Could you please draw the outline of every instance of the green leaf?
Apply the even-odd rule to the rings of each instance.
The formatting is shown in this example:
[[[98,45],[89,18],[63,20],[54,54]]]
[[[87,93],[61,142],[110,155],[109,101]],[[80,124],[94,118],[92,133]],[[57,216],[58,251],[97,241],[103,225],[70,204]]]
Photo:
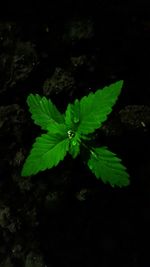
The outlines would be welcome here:
[[[37,125],[41,126],[43,130],[47,130],[48,134],[43,134],[37,138],[28,157],[25,162],[22,171],[22,176],[27,176],[35,174],[46,169],[49,169],[57,165],[64,158],[68,151],[74,159],[79,154],[80,150],[81,139],[87,140],[91,137],[86,136],[94,131],[101,126],[102,123],[106,120],[108,115],[112,110],[112,108],[116,101],[120,93],[124,81],[120,81],[98,90],[94,93],[91,93],[80,100],[80,102],[77,98],[73,104],[68,104],[66,111],[64,115],[59,112],[56,107],[51,101],[44,97],[40,97],[37,93],[36,95],[30,94],[27,99],[27,102],[33,119]],[[121,164],[121,160],[113,153],[109,151],[106,147],[91,149],[91,156],[88,162],[88,166],[97,177],[102,179],[104,183],[108,182],[113,186],[125,186],[129,184],[129,177],[125,167]]]
[[[47,131],[52,134],[58,133],[63,134],[67,137],[66,138],[68,137],[67,132],[67,128],[65,124],[59,124],[55,122],[54,121],[51,125],[47,126]]]
[[[123,81],[122,80],[98,90],[94,93],[90,93],[88,96],[84,96],[80,101],[80,123],[78,127],[78,132],[82,134],[87,134],[91,133],[101,126],[102,123],[106,120],[108,115],[112,110],[113,105],[115,104],[118,97],[121,91],[121,89],[123,85]]]
[[[38,125],[44,130],[48,130],[46,129],[51,125],[55,123],[64,123],[64,117],[58,110],[51,100],[49,100],[45,97],[40,97],[37,93],[36,95],[30,94],[27,99],[27,103],[29,107],[29,111],[31,112],[32,116],[31,115],[32,119],[36,122],[34,123]]]
[[[67,126],[68,129],[70,130],[74,130],[74,131],[76,130],[78,125],[80,121],[80,106],[79,101],[77,98],[74,103],[75,104],[68,104],[65,115],[65,122]]]
[[[75,135],[75,136],[70,139],[69,148],[69,153],[73,156],[71,157],[76,158],[80,151],[80,136],[77,132]]]
[[[92,172],[93,172],[98,179],[101,178],[104,183],[108,183],[107,182],[111,184],[111,186],[118,186],[120,187],[129,185],[129,176],[127,172],[126,173],[126,168],[121,163],[121,159],[117,158],[115,154],[110,151],[105,147],[102,147],[98,148],[93,149],[91,156],[87,163]]]
[[[40,137],[36,138],[36,140],[30,153],[24,164],[21,175],[24,176],[34,175],[40,171],[44,171],[43,170],[52,168],[52,167],[57,165],[61,160],[63,160],[69,148],[69,140],[70,139],[66,138],[66,135],[58,133],[56,134],[49,133],[45,134],[42,134]]]

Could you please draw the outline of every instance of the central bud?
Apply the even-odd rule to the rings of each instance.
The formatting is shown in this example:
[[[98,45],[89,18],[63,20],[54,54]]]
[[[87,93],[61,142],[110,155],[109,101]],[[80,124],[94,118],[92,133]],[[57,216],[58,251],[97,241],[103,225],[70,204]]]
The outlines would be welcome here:
[[[66,133],[68,133],[68,138],[71,139],[75,136],[75,132],[71,130],[70,130]]]

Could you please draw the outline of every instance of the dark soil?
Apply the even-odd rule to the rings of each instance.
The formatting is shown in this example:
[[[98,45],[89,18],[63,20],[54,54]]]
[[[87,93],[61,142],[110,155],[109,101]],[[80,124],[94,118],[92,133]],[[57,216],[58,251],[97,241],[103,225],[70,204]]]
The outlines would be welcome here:
[[[150,230],[150,94],[150,76],[149,72],[150,52],[150,8],[145,0],[140,3],[128,1],[99,1],[87,3],[67,1],[52,1],[48,3],[31,4],[24,1],[16,9],[13,2],[0,11],[0,159],[0,267],[53,267],[57,266],[72,267],[86,266],[93,267],[131,267],[150,266],[149,250]],[[119,80],[125,80],[122,92],[111,114],[103,125],[94,136],[95,144],[107,146],[122,159],[130,175],[130,185],[124,188],[113,188],[108,184],[96,179],[80,156],[74,160],[68,156],[55,168],[37,174],[29,177],[21,177],[21,172],[24,161],[28,155],[35,138],[41,133],[41,129],[32,122],[26,102],[27,97],[30,93],[44,95],[52,100],[63,113],[68,103],[89,93]]]

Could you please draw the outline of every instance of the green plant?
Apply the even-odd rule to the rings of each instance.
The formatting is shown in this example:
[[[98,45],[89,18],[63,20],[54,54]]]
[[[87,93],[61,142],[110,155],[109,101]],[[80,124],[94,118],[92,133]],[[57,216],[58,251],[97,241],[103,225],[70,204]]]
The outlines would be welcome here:
[[[112,111],[112,108],[116,101],[121,91],[123,82],[122,80],[98,90],[94,93],[90,93],[88,96],[84,96],[81,100],[76,99],[73,104],[68,104],[65,114],[61,114],[53,103],[45,97],[40,97],[37,93],[36,95],[30,94],[26,100],[34,122],[47,132],[36,138],[31,151],[24,164],[22,171],[22,176],[26,176],[33,175],[39,172],[57,165],[66,155],[68,151],[74,159],[76,158],[80,151],[80,146],[85,146],[89,152],[89,160],[87,161],[87,165],[97,178],[101,178],[104,183],[109,183],[113,186],[127,186],[129,183],[129,177],[125,167],[121,164],[121,160],[113,153],[103,146],[98,148],[91,147],[87,147],[86,140],[90,138],[87,135],[92,133],[101,126],[103,122],[107,119],[107,115]]]

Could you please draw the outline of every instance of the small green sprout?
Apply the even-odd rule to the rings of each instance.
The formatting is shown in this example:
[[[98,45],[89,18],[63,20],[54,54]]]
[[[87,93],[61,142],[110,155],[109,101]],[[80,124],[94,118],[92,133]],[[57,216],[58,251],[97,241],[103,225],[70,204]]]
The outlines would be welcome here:
[[[30,94],[27,99],[27,103],[33,119],[35,123],[41,127],[46,132],[39,137],[37,137],[29,155],[24,164],[21,175],[26,176],[34,175],[41,171],[57,166],[60,161],[63,160],[67,153],[71,154],[72,158],[76,158],[80,152],[80,146],[85,146],[89,152],[89,159],[87,162],[88,167],[95,175],[97,179],[101,178],[104,183],[108,183],[112,186],[118,186],[120,187],[129,185],[129,175],[118,157],[104,146],[98,148],[90,147],[89,149],[84,140],[89,140],[88,134],[93,133],[96,129],[100,128],[102,124],[107,118],[108,114],[110,114],[114,105],[115,104],[123,86],[123,81],[121,80],[117,82],[98,90],[94,93],[91,92],[88,96],[84,96],[81,100],[76,99],[73,104],[68,104],[65,114],[61,114],[51,100],[41,96]]]

